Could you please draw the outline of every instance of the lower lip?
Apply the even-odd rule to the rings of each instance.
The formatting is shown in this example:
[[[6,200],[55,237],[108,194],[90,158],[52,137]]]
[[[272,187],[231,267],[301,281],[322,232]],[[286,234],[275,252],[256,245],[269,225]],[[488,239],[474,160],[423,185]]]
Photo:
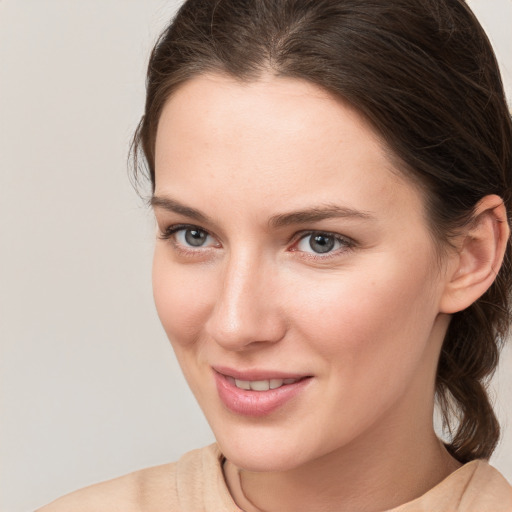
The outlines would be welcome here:
[[[311,380],[311,378],[305,378],[292,384],[284,385],[278,388],[265,391],[260,391],[244,390],[236,387],[236,385],[228,380],[224,375],[214,372],[218,392],[221,400],[227,409],[235,413],[246,416],[259,417],[267,415],[284,405],[304,390]]]

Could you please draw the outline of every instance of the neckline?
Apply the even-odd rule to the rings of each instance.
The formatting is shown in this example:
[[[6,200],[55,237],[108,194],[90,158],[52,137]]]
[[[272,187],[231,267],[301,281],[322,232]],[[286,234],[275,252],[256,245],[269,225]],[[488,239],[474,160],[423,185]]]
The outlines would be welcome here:
[[[216,444],[221,473],[225,484],[226,490],[232,501],[234,506],[236,506],[239,512],[260,512],[258,508],[253,504],[245,494],[241,482],[241,471],[224,456]],[[391,509],[387,509],[381,512],[393,512],[406,511],[411,506],[419,504],[438,492],[455,480],[462,474],[471,473],[467,480],[469,481],[479,465],[488,462],[481,459],[476,459],[464,464],[448,475],[436,485],[421,495],[414,499],[399,505]],[[231,487],[228,483],[227,472],[234,477],[231,482]]]

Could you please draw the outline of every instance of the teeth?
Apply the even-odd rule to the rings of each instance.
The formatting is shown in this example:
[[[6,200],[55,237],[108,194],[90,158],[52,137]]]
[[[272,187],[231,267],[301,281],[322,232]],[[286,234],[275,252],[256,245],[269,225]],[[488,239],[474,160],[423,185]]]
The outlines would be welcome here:
[[[235,386],[241,389],[249,390],[251,389],[250,382],[248,381],[243,381],[241,380],[235,379]]]
[[[247,381],[236,379],[234,381],[237,388],[246,390],[261,391],[267,391],[270,389],[276,389],[284,385],[291,384],[297,381],[298,379],[289,378],[287,379],[275,379],[255,381]]]
[[[256,391],[268,391],[269,389],[269,380],[263,380],[261,381],[252,381],[250,382],[250,386],[251,390]]]
[[[282,386],[284,382],[283,379],[271,379],[269,383],[269,385],[270,389],[274,389],[278,388]],[[290,380],[289,378],[288,380]]]

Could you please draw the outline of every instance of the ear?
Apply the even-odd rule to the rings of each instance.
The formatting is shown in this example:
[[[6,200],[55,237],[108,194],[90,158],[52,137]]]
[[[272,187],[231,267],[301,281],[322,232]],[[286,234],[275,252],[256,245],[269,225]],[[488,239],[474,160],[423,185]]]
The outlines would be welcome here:
[[[507,219],[507,213],[502,199],[496,195],[488,195],[479,201],[475,209],[472,220],[462,233],[457,251],[451,258],[447,277],[448,281],[441,299],[440,312],[449,314],[464,310],[484,294],[494,281],[501,266],[504,256],[509,236],[509,227]]]

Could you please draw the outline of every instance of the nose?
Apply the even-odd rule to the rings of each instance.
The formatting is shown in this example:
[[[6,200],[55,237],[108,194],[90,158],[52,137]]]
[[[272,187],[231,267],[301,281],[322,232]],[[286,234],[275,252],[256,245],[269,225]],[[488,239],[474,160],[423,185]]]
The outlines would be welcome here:
[[[279,292],[277,288],[276,271],[262,259],[247,255],[243,256],[232,255],[223,270],[217,301],[206,324],[207,334],[223,348],[233,351],[241,351],[267,344],[275,343],[282,339],[286,331],[286,321],[279,303]]]

